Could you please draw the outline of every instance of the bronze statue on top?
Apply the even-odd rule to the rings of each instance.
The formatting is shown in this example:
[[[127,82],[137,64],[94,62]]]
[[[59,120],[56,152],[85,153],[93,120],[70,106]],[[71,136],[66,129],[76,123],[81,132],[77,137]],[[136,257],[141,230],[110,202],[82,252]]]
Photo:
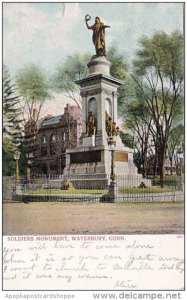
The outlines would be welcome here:
[[[93,34],[92,39],[95,46],[96,54],[98,56],[106,56],[105,38],[105,28],[109,28],[111,26],[105,25],[100,20],[100,18],[98,17],[95,18],[95,23],[91,26],[88,25],[88,21],[92,18],[88,15],[86,15],[85,18],[86,24],[88,29],[89,29],[93,30]]]

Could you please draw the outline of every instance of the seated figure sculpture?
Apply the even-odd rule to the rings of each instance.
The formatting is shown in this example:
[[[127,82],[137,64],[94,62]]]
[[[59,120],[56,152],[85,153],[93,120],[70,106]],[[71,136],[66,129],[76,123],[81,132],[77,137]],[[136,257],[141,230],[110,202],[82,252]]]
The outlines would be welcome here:
[[[95,120],[93,115],[92,112],[89,112],[87,124],[87,136],[91,136],[95,135],[96,128],[95,125]]]
[[[116,128],[116,122],[113,122],[112,119],[106,111],[105,113],[105,119],[106,131],[108,136],[115,136],[119,135],[120,131],[119,127],[117,126]]]

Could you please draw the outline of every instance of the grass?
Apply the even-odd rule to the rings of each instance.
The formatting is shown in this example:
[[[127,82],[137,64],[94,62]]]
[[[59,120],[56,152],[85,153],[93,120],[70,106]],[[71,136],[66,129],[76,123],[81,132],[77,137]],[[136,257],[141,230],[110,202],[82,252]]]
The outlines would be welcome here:
[[[107,190],[99,189],[72,189],[68,190],[50,189],[45,189],[43,190],[28,190],[24,191],[24,194],[28,194],[30,195],[34,194],[41,195],[39,194],[51,195],[55,195],[59,194],[63,195],[74,194],[103,194],[101,195],[107,194],[108,191]]]
[[[164,188],[158,187],[157,187],[151,186],[153,187],[141,188],[123,188],[119,189],[120,192],[126,194],[141,194],[158,193],[162,193],[174,191],[174,189],[167,187],[162,187]]]
[[[164,177],[164,181],[167,181],[165,182],[170,181],[178,181],[179,180],[179,176],[175,174],[171,175],[165,175]],[[155,175],[147,175],[146,179],[147,177],[147,179],[160,180],[160,176],[159,175],[153,176]]]
[[[77,194],[97,194],[104,195],[108,193],[108,190],[104,189],[72,189],[68,190],[52,189],[39,189],[35,190],[26,190],[25,189],[24,194],[35,195],[42,195],[40,194],[49,195],[67,195],[72,194],[70,195]],[[125,194],[142,194],[159,193],[163,193],[170,192],[175,190],[170,187],[166,187],[160,188],[162,187],[157,187],[151,186],[153,187],[141,188],[119,188],[119,192]]]

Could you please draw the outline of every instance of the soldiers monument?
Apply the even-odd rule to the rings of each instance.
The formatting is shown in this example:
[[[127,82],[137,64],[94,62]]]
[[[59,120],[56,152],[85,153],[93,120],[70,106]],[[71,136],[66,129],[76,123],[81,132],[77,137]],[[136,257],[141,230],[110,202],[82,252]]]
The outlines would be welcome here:
[[[87,28],[93,31],[92,41],[95,47],[95,54],[87,64],[89,72],[87,77],[76,82],[80,87],[80,93],[82,100],[82,115],[83,131],[77,148],[67,150],[66,154],[66,165],[64,177],[70,180],[77,187],[79,187],[79,183],[82,179],[81,188],[99,188],[108,186],[108,181],[111,176],[111,164],[114,164],[115,176],[124,175],[127,180],[127,187],[129,182],[136,178],[136,185],[142,181],[142,176],[137,173],[137,169],[133,162],[133,150],[124,146],[119,135],[119,128],[117,125],[117,88],[124,83],[118,79],[110,76],[110,67],[111,63],[106,59],[105,30],[108,26],[101,22],[99,17],[95,17],[95,23],[91,26],[87,23],[91,18],[88,14],[85,17]],[[110,141],[114,144],[115,148],[113,152],[113,162],[111,158]]]

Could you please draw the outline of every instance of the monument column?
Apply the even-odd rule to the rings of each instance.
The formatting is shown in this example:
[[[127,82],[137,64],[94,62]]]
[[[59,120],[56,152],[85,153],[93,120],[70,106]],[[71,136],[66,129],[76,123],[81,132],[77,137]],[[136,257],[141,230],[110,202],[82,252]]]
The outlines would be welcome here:
[[[113,91],[112,93],[112,97],[113,109],[113,121],[117,123],[117,91]]]
[[[85,134],[86,132],[86,120],[87,122],[86,118],[87,104],[87,97],[85,92],[81,92],[80,94],[82,99],[82,133]]]

